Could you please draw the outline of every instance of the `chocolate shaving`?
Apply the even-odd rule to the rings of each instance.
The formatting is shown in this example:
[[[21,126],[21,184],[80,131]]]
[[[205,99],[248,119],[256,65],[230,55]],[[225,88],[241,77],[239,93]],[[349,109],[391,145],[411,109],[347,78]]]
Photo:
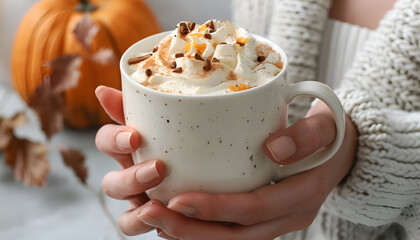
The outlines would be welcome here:
[[[214,23],[212,19],[210,22],[205,25],[211,29],[215,29]]]
[[[217,31],[215,29],[211,29],[210,28],[209,33],[213,33]]]
[[[228,43],[225,42],[221,42],[220,45],[224,45]]]
[[[210,60],[207,59],[205,62],[204,67],[203,65],[203,69],[207,71],[211,70],[211,64]]]
[[[128,60],[128,64],[130,65],[138,63],[143,61],[147,59],[153,55],[150,53],[142,56],[132,58]]]
[[[182,73],[183,70],[182,67],[179,67],[175,69],[174,68],[173,72],[178,73]]]
[[[157,50],[158,52],[158,46],[155,46],[152,51],[154,54]]]
[[[264,56],[258,56],[257,60],[258,62],[262,62],[267,58]]]
[[[237,41],[236,43],[242,47],[243,46],[245,46],[245,43]]]
[[[194,22],[188,22],[188,27],[190,31],[193,31],[196,25],[196,23]]]
[[[185,35],[189,33],[189,30],[187,24],[185,22],[181,22],[179,26],[179,31],[181,35]]]
[[[170,67],[174,69],[177,67],[177,63],[174,61],[170,63]]]
[[[212,39],[212,35],[208,33],[207,33],[203,36],[207,39]]]
[[[151,69],[146,69],[146,71],[145,72],[148,77],[149,77],[153,74],[152,73]]]
[[[215,57],[213,57],[212,62],[220,62],[220,60]]]
[[[204,60],[201,55],[200,57],[200,54],[196,53],[195,53],[194,58],[197,60],[205,61]]]
[[[176,58],[184,57],[184,53],[176,53],[175,55],[175,59]]]

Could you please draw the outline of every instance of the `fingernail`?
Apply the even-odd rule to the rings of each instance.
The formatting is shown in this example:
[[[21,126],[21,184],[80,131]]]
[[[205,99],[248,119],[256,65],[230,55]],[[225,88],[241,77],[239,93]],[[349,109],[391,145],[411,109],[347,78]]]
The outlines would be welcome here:
[[[101,85],[99,86],[95,89],[95,94],[97,98],[99,93],[103,88],[104,90],[104,86]]]
[[[147,185],[157,180],[160,176],[160,175],[156,167],[156,161],[152,161],[150,162],[146,162],[142,164],[138,165],[138,168],[136,172],[136,177],[139,183],[146,185]]]
[[[174,239],[165,233],[165,232],[162,231],[158,233],[158,237],[166,239]]]
[[[169,203],[167,207],[172,210],[183,214],[186,215],[194,215],[196,213],[196,209],[192,206],[185,205],[177,202],[174,203],[170,202]]]
[[[162,222],[158,219],[146,213],[140,213],[137,217],[138,219],[146,224],[154,227],[158,227],[159,228],[163,226]]]
[[[116,141],[118,148],[120,148],[122,150],[127,150],[132,148],[131,144],[130,143],[131,138],[132,134],[132,132],[121,132],[116,135]]]
[[[294,154],[295,154],[296,150],[296,146],[293,140],[288,136],[282,136],[267,144],[267,147],[274,159],[280,163]]]

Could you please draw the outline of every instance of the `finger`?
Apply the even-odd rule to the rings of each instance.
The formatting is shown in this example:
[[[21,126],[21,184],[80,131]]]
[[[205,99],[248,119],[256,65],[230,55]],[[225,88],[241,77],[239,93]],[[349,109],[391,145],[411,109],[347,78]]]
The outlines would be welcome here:
[[[309,210],[311,211],[304,211],[295,213],[291,215],[272,220],[271,221],[263,222],[249,226],[243,226],[237,227],[235,236],[240,236],[239,240],[240,239],[249,240],[259,239],[264,240],[271,240],[279,236],[292,232],[305,229],[311,225],[315,217],[316,217],[317,211]]]
[[[148,189],[157,185],[164,179],[165,173],[165,166],[161,161],[157,160],[149,160],[122,170],[114,171],[110,172],[104,176],[102,183],[102,187],[104,192],[109,196],[116,199],[127,199],[132,196],[140,194],[144,192]]]
[[[234,222],[243,225],[251,225],[256,223],[270,220],[289,215],[302,210],[316,208],[320,206],[330,190],[326,187],[330,185],[324,181],[323,178],[317,178],[317,174],[313,172],[318,171],[314,169],[303,173],[289,177],[278,183],[257,189],[256,191],[250,193],[230,194],[184,193],[176,196],[168,203],[168,208],[177,212],[184,214],[203,220],[211,221]]]
[[[115,121],[121,124],[125,123],[124,115],[123,110],[123,106],[122,95],[121,91],[109,87],[103,86],[99,86],[95,89],[95,93],[100,103],[109,116]]]
[[[138,207],[139,208],[130,209],[121,215],[118,220],[119,226],[122,232],[127,235],[129,236],[133,236],[148,232],[154,228],[153,226],[146,224],[138,219],[137,217],[141,212],[143,208],[147,207],[147,205],[151,203],[145,203]],[[157,200],[153,200],[154,203]]]
[[[179,240],[176,238],[172,237],[168,235],[163,231],[160,229],[158,228],[156,229],[158,234],[157,235],[161,238],[169,240]]]
[[[133,162],[131,154],[133,152],[140,146],[141,140],[140,134],[131,127],[118,125],[109,124],[101,127],[96,135],[95,142],[98,149],[102,152],[110,156],[118,161],[123,168],[127,168],[133,165]]]
[[[281,130],[273,134],[266,142],[264,146],[267,156],[273,161],[283,165],[295,162],[308,156],[318,150],[332,143],[336,134],[335,122],[332,116],[329,112],[322,112],[300,120],[289,127]]]
[[[216,239],[220,240],[229,239],[255,240],[253,239],[266,240],[270,240],[280,235],[293,231],[300,230],[309,226],[316,215],[316,211],[304,211],[296,213],[292,215],[270,221],[260,223],[249,226],[245,226],[236,224],[225,224],[216,222],[204,221],[193,218],[171,211],[160,204],[148,204],[142,208],[138,217],[144,223],[162,230],[166,235],[176,239],[191,240],[199,239],[202,240],[211,240]]]
[[[143,205],[149,201],[150,200],[146,194],[144,193],[140,193],[142,194],[135,195],[129,198],[129,203],[128,210],[136,209],[137,208]]]
[[[100,151],[107,154],[112,157],[120,160],[124,160],[131,159],[131,153],[133,152],[140,146],[141,140],[140,134],[134,129],[130,127],[110,124],[108,124],[101,127],[97,133],[95,140],[96,145]]]
[[[163,234],[172,238],[169,239],[180,239],[184,240],[195,239],[205,240],[211,238],[207,238],[208,233],[207,231],[214,231],[218,228],[219,237],[211,239],[228,239],[229,235],[231,240],[233,236],[229,233],[229,229],[224,225],[214,222],[207,222],[187,217],[179,213],[169,210],[161,203],[155,200],[152,200],[145,204],[142,208],[137,216],[137,219],[150,226],[161,229],[165,233]],[[188,232],[184,231],[188,228]],[[202,232],[204,228],[206,232]]]
[[[352,122],[347,118],[347,128],[343,147],[337,152],[335,156],[324,164],[308,171],[289,177],[274,185],[266,186],[248,194],[220,194],[216,195],[200,193],[187,193],[181,194],[175,197],[169,202],[168,207],[172,210],[205,220],[232,222],[236,222],[243,225],[247,225],[280,217],[293,214],[293,212],[303,209],[315,209],[320,206],[329,193],[341,180],[346,175],[352,164],[357,141],[351,140],[357,138],[357,132],[351,128]]]

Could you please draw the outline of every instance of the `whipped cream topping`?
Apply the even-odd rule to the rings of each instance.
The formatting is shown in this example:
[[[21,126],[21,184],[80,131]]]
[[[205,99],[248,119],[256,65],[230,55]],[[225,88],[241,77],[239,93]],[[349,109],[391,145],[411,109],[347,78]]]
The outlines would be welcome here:
[[[180,22],[175,30],[159,42],[157,46],[150,53],[140,53],[139,57],[128,60],[133,69],[132,78],[147,87],[160,91],[170,93],[190,95],[222,94],[244,90],[261,85],[275,77],[283,69],[283,63],[280,54],[265,43],[259,41],[243,28],[236,28],[231,22],[224,20],[210,20],[201,25],[190,22]]]

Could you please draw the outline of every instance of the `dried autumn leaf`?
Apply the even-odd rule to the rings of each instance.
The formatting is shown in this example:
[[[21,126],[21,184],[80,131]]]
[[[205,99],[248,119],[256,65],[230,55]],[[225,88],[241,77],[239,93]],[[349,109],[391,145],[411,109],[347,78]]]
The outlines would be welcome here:
[[[46,156],[48,152],[47,146],[41,143],[37,143],[29,141],[25,139],[18,139],[13,134],[9,144],[5,147],[4,151],[7,164],[13,168],[13,172],[16,180],[21,181],[24,185],[29,186],[44,186],[46,182],[47,175],[51,168],[50,163],[46,160]]]
[[[85,156],[78,150],[73,148],[65,147],[60,147],[60,149],[59,150],[62,156],[64,162],[67,166],[71,168],[80,181],[84,184],[86,184],[87,175],[88,171],[86,166],[85,165]]]
[[[48,138],[51,138],[51,136],[62,129],[64,125],[65,103],[63,98],[61,95],[53,93],[50,89],[49,83],[44,83],[39,86],[35,91],[34,95],[29,101],[29,105],[37,114],[39,118],[41,123],[42,129]]]
[[[106,48],[99,49],[96,53],[92,54],[91,45],[94,38],[97,34],[99,30],[99,27],[93,23],[93,21],[89,13],[85,13],[83,16],[75,26],[73,32],[77,40],[89,54],[92,60],[104,65],[114,64],[117,63],[117,59],[112,49]]]
[[[13,130],[17,127],[24,125],[26,123],[27,119],[24,113],[22,112],[16,114],[11,118],[0,118],[0,149],[2,149],[6,147],[10,142],[12,138],[13,134]]]
[[[102,48],[94,54],[92,55],[92,59],[97,62],[101,64],[106,65],[115,64],[117,61],[117,59],[112,49],[108,48]]]
[[[46,63],[45,66],[50,67],[51,76],[50,74],[51,91],[59,94],[70,88],[77,86],[80,77],[80,73],[79,68],[82,62],[82,58],[77,54],[69,54],[60,56],[52,61]]]
[[[50,68],[51,75],[45,75],[42,84],[37,87],[33,95],[29,100],[28,104],[38,115],[41,123],[42,129],[48,138],[51,138],[51,136],[62,129],[64,125],[65,103],[62,93],[66,90],[77,85],[80,75],[80,73],[78,69],[81,63],[81,56],[73,54],[75,55],[63,55],[52,61],[47,64]]]
[[[76,38],[89,53],[90,51],[90,47],[93,40],[99,30],[99,28],[97,25],[93,24],[92,18],[91,18],[89,13],[85,13],[84,15],[75,26],[73,32]]]

